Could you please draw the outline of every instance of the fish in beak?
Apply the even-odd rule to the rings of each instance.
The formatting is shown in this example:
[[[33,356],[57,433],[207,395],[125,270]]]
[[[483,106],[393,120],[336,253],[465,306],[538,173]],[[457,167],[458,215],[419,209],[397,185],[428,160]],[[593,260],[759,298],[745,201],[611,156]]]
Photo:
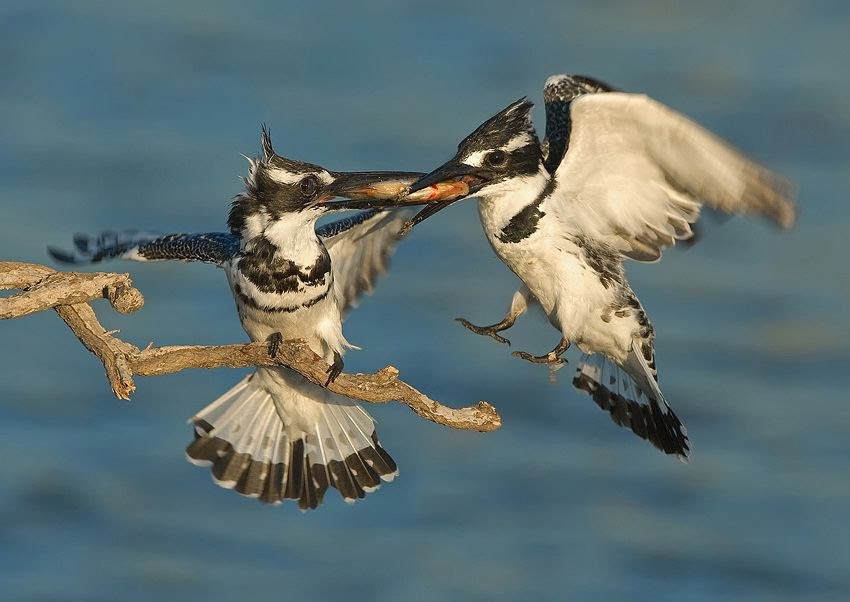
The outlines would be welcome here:
[[[402,229],[402,235],[414,226],[447,207],[456,201],[475,193],[492,180],[495,175],[493,171],[485,168],[471,166],[461,162],[455,157],[430,173],[422,177],[412,184],[407,192],[408,197],[425,198],[420,196],[431,190],[431,195],[426,201],[428,205],[413,217]]]
[[[454,180],[421,188],[411,193],[411,187],[421,179],[423,173],[411,172],[377,171],[379,172],[342,172],[334,173],[335,179],[323,188],[321,203],[329,209],[342,210],[381,208],[389,208],[445,202],[449,200],[455,200],[468,194],[468,187],[461,182]]]
[[[344,209],[367,208],[368,201],[378,201],[395,200],[404,195],[410,186],[420,178],[423,174],[414,172],[378,171],[374,172],[338,172],[332,173],[334,180],[325,186],[322,191],[323,204],[335,208]],[[332,201],[337,198],[346,199],[339,201]],[[362,207],[357,202],[364,202]]]

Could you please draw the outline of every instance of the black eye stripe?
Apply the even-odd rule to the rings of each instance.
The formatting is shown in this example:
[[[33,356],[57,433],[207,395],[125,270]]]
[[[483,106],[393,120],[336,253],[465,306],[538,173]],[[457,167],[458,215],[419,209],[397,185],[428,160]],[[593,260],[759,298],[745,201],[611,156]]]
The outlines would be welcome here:
[[[539,143],[533,142],[524,146],[516,148],[510,151],[504,151],[501,149],[495,149],[484,155],[483,160],[485,163],[492,153],[499,152],[504,153],[512,164],[527,158],[534,158],[540,151]]]
[[[540,147],[538,143],[535,142],[513,150],[510,154],[510,170],[517,173],[528,174],[532,174],[538,171],[542,159]]]
[[[498,174],[493,181],[497,181],[503,178],[517,176],[532,175],[538,171],[540,167],[542,159],[539,144],[532,142],[524,146],[509,151],[505,151],[497,148],[490,151],[481,158],[481,166],[492,170],[494,174]],[[497,151],[504,153],[506,157],[503,164],[492,164],[487,161],[490,154]]]

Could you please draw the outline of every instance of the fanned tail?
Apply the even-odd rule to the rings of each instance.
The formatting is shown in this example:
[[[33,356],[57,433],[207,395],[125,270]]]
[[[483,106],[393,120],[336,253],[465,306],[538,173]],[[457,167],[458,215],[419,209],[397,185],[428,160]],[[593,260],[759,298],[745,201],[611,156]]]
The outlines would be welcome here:
[[[602,354],[583,355],[573,385],[577,388],[590,394],[599,407],[609,412],[615,424],[629,428],[633,432],[667,454],[674,454],[686,462],[690,452],[687,431],[666,401],[658,386],[646,361],[633,347],[624,366],[619,366]]]
[[[365,411],[352,401],[332,394],[292,374],[293,386],[285,386],[285,379],[271,377],[261,369],[246,378],[190,419],[195,428],[195,440],[187,447],[187,459],[197,465],[212,465],[212,478],[218,485],[274,505],[286,499],[298,500],[301,509],[315,509],[321,504],[329,486],[339,490],[345,501],[351,503],[379,487],[381,481],[391,481],[398,472],[395,462],[379,444],[373,421]]]

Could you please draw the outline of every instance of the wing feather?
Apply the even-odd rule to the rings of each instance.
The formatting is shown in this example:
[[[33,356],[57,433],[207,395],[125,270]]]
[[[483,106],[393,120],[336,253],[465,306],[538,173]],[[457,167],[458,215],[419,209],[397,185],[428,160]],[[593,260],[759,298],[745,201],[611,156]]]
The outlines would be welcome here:
[[[556,172],[557,187],[555,194],[562,199],[559,208],[565,221],[619,250],[624,256],[642,261],[657,261],[663,248],[694,235],[690,226],[698,219],[702,204],[729,213],[748,213],[764,215],[786,229],[794,224],[795,216],[792,185],[783,177],[755,163],[736,149],[688,118],[643,95],[611,92],[581,95],[570,102],[571,132],[568,149]]]
[[[355,305],[362,294],[371,292],[377,279],[387,271],[389,259],[399,238],[400,229],[416,212],[416,207],[401,210],[389,211],[372,210],[359,213],[352,217],[330,223],[317,230],[330,255],[334,278],[334,287],[338,306],[344,311]]]
[[[81,264],[97,263],[108,259],[121,259],[137,261],[176,260],[222,264],[232,258],[239,250],[239,238],[231,233],[220,232],[188,234],[161,234],[131,230],[120,232],[105,231],[96,237],[78,233],[74,237],[74,250],[68,251],[48,246],[48,251],[53,258],[62,263]]]
[[[603,81],[580,75],[567,75],[563,74],[549,77],[545,83],[543,92],[546,120],[546,129],[544,138],[541,144],[545,167],[549,173],[555,173],[567,149],[569,142],[571,128],[570,103],[579,96],[586,94],[615,91],[613,87]]]

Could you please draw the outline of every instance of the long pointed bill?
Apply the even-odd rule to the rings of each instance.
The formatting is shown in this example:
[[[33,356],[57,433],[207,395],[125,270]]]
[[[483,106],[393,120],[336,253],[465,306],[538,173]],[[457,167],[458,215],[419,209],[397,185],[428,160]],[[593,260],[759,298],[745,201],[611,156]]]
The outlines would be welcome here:
[[[453,181],[461,181],[467,176],[472,176],[482,169],[470,166],[452,159],[430,173],[419,178],[410,188],[410,192],[414,193],[429,187],[441,185]]]
[[[404,225],[401,233],[405,234],[414,226],[442,210],[456,201],[476,192],[493,177],[488,170],[471,166],[452,159],[443,165],[417,181],[409,188],[409,195],[414,196],[430,190],[435,193],[429,206],[423,209]],[[438,191],[452,190],[452,193]]]
[[[415,172],[404,172],[380,171],[378,172],[339,172],[332,174],[335,179],[323,189],[324,204],[330,207],[342,209],[370,208],[372,201],[395,200],[404,194],[408,189],[422,174]],[[348,200],[328,202],[337,197]]]
[[[399,236],[403,236],[409,232],[412,228],[422,221],[433,215],[452,204],[455,200],[459,200],[460,197],[454,199],[434,202],[418,212],[414,217],[406,222],[402,227],[399,233]]]
[[[381,172],[343,172],[334,174],[335,180],[325,187],[322,204],[330,209],[341,210],[380,208],[391,208],[412,205],[426,204],[449,198],[458,198],[467,192],[466,187],[456,182],[451,182],[409,194],[410,187],[422,177],[423,173],[383,171]],[[331,200],[338,196],[346,200]]]

